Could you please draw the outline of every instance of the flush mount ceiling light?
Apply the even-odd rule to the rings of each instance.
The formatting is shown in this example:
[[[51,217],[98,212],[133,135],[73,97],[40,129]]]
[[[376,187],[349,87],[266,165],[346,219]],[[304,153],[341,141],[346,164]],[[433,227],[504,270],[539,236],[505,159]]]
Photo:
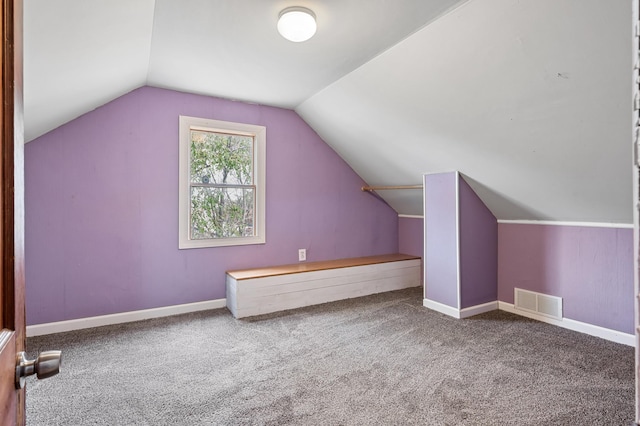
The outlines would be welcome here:
[[[280,13],[278,23],[277,25],[278,31],[284,38],[294,42],[302,42],[308,40],[315,34],[317,27],[315,14],[309,9],[302,7],[290,7],[285,9]]]

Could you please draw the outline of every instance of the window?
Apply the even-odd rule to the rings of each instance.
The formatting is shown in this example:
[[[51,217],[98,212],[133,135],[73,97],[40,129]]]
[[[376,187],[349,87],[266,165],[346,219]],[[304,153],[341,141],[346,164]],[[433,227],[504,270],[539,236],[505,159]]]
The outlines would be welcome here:
[[[179,249],[252,244],[265,243],[265,161],[266,127],[260,126],[190,117],[180,115],[180,181],[179,204]]]

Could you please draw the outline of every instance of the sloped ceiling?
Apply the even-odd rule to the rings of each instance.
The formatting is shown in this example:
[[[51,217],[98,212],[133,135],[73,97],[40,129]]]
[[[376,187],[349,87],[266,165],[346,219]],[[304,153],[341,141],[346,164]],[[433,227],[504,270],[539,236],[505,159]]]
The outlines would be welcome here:
[[[25,0],[25,133],[28,141],[139,86],[148,85],[295,109],[370,185],[420,184],[422,173],[460,170],[498,218],[632,223],[631,141],[632,137],[632,98],[631,0],[618,1],[594,0],[411,0],[285,1],[241,0]],[[281,39],[275,30],[278,11],[295,4],[313,8],[318,18],[319,32],[309,42],[298,44]],[[380,191],[380,195],[400,214],[422,214],[421,191]]]
[[[24,25],[25,134],[29,141],[78,116],[143,85],[148,85],[293,109],[305,99],[358,67],[465,0],[404,0],[400,2],[385,0],[312,1],[276,0],[25,0]],[[281,38],[276,29],[279,12],[292,5],[308,6],[314,10],[319,26],[316,36],[306,43],[294,43]]]
[[[631,1],[572,0],[474,0],[448,14],[304,102],[296,110],[352,165],[370,185],[419,183],[422,173],[458,170],[469,177],[469,182],[499,219],[528,219],[632,223],[631,138],[632,71],[631,38]],[[401,212],[421,213],[420,198],[391,190],[383,195]]]

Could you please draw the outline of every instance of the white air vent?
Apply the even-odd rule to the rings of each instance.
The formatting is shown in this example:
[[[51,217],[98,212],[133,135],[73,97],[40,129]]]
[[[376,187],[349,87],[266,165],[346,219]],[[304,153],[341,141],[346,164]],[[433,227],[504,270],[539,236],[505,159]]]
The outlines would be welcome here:
[[[542,315],[560,320],[562,319],[562,298],[529,291],[517,288],[515,288],[515,302],[514,307],[517,309]]]

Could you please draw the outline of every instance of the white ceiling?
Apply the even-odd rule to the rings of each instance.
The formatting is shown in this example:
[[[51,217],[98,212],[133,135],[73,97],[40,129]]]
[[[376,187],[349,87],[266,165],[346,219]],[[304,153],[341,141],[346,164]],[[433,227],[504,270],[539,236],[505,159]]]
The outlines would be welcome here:
[[[631,0],[362,0],[25,0],[25,135],[29,141],[137,87],[148,85],[295,109],[370,185],[417,184],[423,173],[460,170],[499,219],[532,219],[632,223],[631,157],[632,101]],[[312,8],[318,17],[318,33],[309,42],[297,44],[282,39],[275,30],[278,11],[295,4]],[[421,191],[384,191],[379,194],[401,214],[422,214]]]
[[[25,131],[27,142],[141,85],[146,85],[283,107],[293,109],[304,100],[403,39],[463,0],[333,0],[329,1],[287,0],[25,0],[25,68]],[[293,5],[309,6],[316,13],[318,25],[317,35],[306,43],[293,43],[282,38],[275,29],[280,10]]]

